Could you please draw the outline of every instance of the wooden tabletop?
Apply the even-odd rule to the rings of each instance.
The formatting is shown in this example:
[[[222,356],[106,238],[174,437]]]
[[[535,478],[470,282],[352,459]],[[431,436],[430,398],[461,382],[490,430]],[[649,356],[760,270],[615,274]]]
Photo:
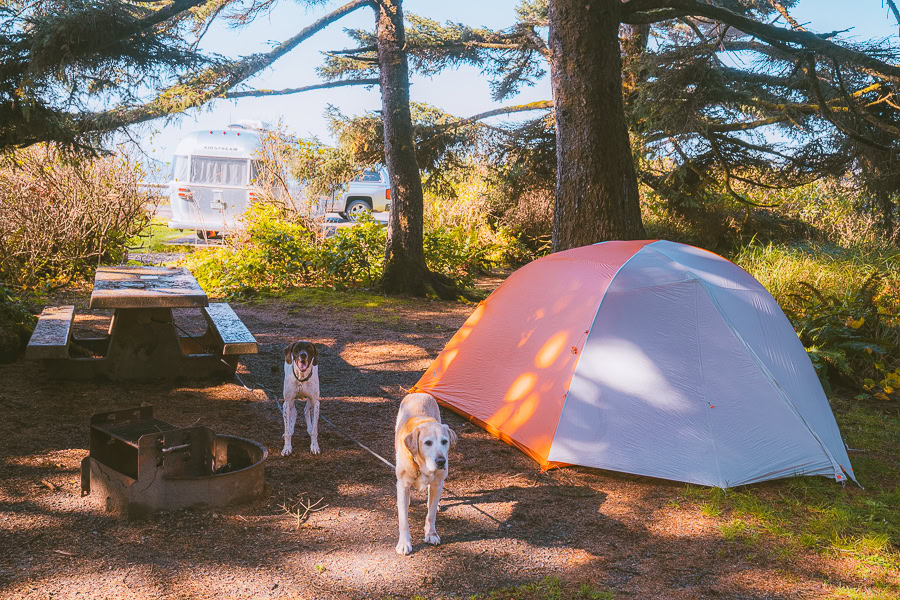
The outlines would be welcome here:
[[[176,267],[125,266],[127,267],[102,267],[97,269],[94,286],[89,305],[91,309],[166,308],[187,308],[209,306],[208,298],[194,277],[184,268]]]

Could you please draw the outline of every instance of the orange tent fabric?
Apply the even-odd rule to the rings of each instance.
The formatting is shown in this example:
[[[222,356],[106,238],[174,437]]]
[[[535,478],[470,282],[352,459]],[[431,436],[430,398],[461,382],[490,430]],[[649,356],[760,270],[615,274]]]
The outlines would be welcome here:
[[[520,268],[480,304],[413,388],[431,394],[442,404],[533,457],[544,468],[574,464],[727,488],[780,477],[821,474],[842,482],[855,477],[835,419],[804,347],[774,298],[749,273],[718,255],[687,245],[659,240],[606,242],[549,255]]]
[[[477,423],[496,436],[524,451],[546,468],[552,465],[547,459],[575,366],[577,355],[587,338],[599,304],[611,280],[622,265],[645,245],[650,244],[651,240],[600,244],[561,252],[542,258],[515,272],[486,300],[481,303],[417,383],[414,390],[432,394],[440,403]],[[471,382],[471,372],[490,372],[489,376]]]

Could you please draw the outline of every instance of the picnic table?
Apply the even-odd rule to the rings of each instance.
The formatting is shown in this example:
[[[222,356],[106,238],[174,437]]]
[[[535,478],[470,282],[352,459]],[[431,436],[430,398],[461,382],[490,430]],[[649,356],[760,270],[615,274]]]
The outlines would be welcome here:
[[[227,303],[210,303],[206,294],[192,275],[185,268],[175,267],[124,266],[97,269],[89,309],[113,309],[114,313],[107,335],[92,338],[74,337],[72,331],[75,306],[46,307],[42,313],[26,350],[26,357],[42,361],[52,376],[76,379],[147,380],[196,379],[233,375],[240,355],[258,353],[258,346],[254,337]],[[204,334],[192,337],[174,323],[173,312],[175,308],[199,309],[208,325]]]

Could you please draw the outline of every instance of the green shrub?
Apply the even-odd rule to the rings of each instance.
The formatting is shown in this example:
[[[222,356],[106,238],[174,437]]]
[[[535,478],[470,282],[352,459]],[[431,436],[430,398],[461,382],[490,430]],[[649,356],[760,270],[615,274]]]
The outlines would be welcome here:
[[[21,299],[11,289],[0,282],[0,363],[11,362],[16,358],[35,325],[36,319]]]
[[[377,284],[383,272],[386,229],[369,216],[363,218],[352,227],[342,227],[331,237],[323,238],[310,221],[288,214],[273,204],[260,203],[253,206],[244,217],[245,228],[229,241],[225,248],[208,248],[196,250],[183,260],[207,292],[228,296],[247,296],[257,292],[273,293],[299,287],[368,288]],[[489,248],[480,245],[477,236],[461,228],[428,230],[424,235],[424,246],[427,266],[434,271],[448,277],[458,285],[470,285],[476,272],[486,266]]]
[[[77,277],[87,275],[99,264],[120,262],[124,258],[129,240],[145,229],[150,220],[145,208],[151,194],[141,189],[142,170],[123,156],[94,158],[63,154],[52,146],[36,145],[3,156],[0,162],[0,276],[8,285],[36,289],[46,289],[58,287]]]
[[[357,221],[356,225],[339,229],[336,235],[325,239],[321,245],[326,278],[326,282],[333,286],[360,287],[372,287],[380,279],[383,269],[386,240],[386,230],[369,215],[363,215]]]
[[[820,245],[790,246],[752,244],[741,249],[733,260],[751,273],[772,293],[794,325],[827,391],[834,383],[856,388],[884,401],[900,387],[900,324],[897,290],[900,286],[900,255],[838,249]]]
[[[261,203],[253,206],[244,217],[247,227],[228,240],[226,248],[203,248],[194,251],[182,261],[192,272],[203,288],[212,293],[227,296],[248,296],[258,291],[272,292],[302,285],[320,285],[322,277],[319,253],[316,243],[315,235],[304,221],[286,220],[282,211],[274,205]]]
[[[466,230],[462,225],[447,229],[434,229],[426,232],[423,240],[426,263],[429,270],[446,276],[458,283],[469,287],[473,282],[474,275],[486,269],[490,262],[487,257],[491,251],[491,246],[481,244],[476,230]]]

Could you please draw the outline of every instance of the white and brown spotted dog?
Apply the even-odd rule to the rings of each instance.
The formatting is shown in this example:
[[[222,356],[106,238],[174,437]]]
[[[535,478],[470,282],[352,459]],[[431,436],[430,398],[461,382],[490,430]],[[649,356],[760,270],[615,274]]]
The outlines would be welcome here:
[[[395,441],[398,515],[399,521],[399,540],[396,546],[397,554],[408,555],[412,550],[408,519],[411,486],[420,491],[428,489],[428,505],[425,523],[425,542],[435,545],[440,544],[440,538],[436,530],[436,516],[445,478],[449,470],[448,451],[456,445],[457,435],[446,425],[442,424],[438,404],[431,395],[424,393],[414,393],[406,396],[401,403],[395,429]]]
[[[281,454],[288,457],[293,451],[291,441],[297,417],[297,410],[295,406],[295,399],[306,399],[305,414],[307,432],[311,437],[310,451],[314,454],[319,454],[318,435],[319,403],[320,394],[317,352],[316,345],[307,341],[296,341],[284,349],[284,383],[283,392],[284,446]]]

